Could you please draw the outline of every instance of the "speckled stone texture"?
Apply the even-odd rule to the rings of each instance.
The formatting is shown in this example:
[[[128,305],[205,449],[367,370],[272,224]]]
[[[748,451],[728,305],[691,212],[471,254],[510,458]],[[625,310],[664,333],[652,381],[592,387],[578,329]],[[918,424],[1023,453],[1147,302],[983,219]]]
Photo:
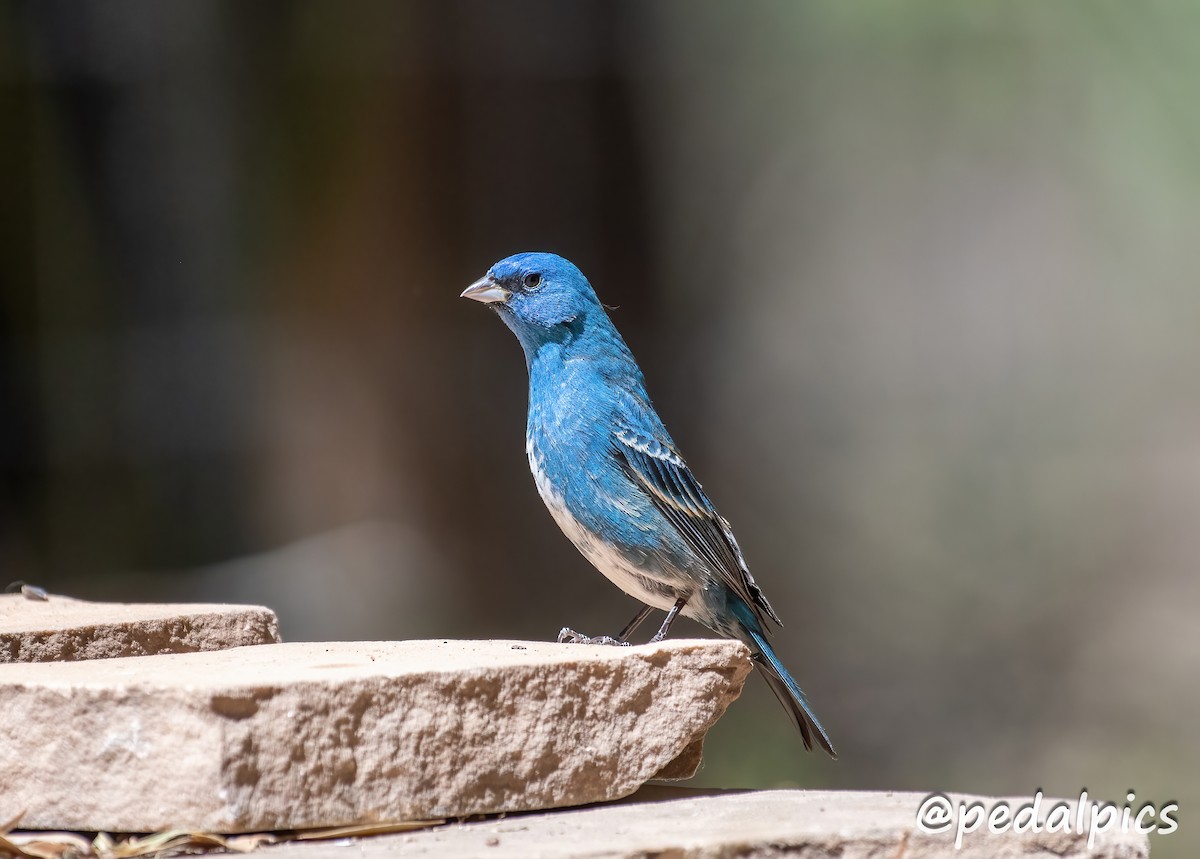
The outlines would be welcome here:
[[[215,650],[250,645],[276,643],[280,640],[278,620],[272,610],[258,606],[214,604],[137,604],[89,602],[51,594],[47,600],[32,600],[16,593],[0,595],[0,663],[68,661]]]
[[[230,832],[328,826],[374,821],[448,817],[575,805],[627,796],[656,774],[688,775],[698,761],[698,743],[740,691],[751,666],[748,650],[738,642],[682,640],[629,648],[504,641],[434,641],[279,644],[208,652],[74,662],[0,665],[0,819],[25,809],[21,827],[150,832],[172,828]]]
[[[292,843],[261,849],[264,859],[414,859],[477,859],[644,859],[651,856],[678,859],[775,859],[779,857],[838,857],[842,859],[1098,859],[1146,859],[1149,855],[1148,837],[1132,832],[1099,835],[1090,849],[1086,833],[987,832],[985,827],[964,836],[960,850],[955,848],[955,832],[927,833],[916,828],[916,813],[925,796],[919,793],[836,791],[734,791],[679,797],[652,787],[639,792],[632,800],[600,807],[449,825],[417,832],[356,840],[352,847],[330,842]],[[997,798],[954,796],[955,801],[979,800],[992,807]],[[1030,797],[1007,799],[1014,810]],[[1046,799],[1045,809],[1057,801]]]

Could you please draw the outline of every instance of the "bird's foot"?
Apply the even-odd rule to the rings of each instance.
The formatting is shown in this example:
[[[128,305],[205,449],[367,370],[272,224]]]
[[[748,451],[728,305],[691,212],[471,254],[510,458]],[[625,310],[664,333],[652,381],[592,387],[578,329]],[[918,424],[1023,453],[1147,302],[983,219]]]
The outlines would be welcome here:
[[[566,627],[562,627],[557,638],[558,643],[564,643],[594,645],[623,646],[630,646],[628,642],[606,635],[590,637]]]

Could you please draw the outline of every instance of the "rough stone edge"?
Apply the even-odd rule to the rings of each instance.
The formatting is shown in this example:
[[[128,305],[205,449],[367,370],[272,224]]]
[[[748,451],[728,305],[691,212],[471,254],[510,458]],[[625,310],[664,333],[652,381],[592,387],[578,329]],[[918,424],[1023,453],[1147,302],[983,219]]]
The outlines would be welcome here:
[[[723,685],[728,687],[727,694],[708,699],[714,708],[695,723],[690,737],[682,732],[672,749],[663,750],[674,755],[674,760],[699,753],[703,737],[719,719],[740,693],[742,687],[752,668],[745,646],[733,641],[712,641],[705,643],[720,644],[724,649],[729,650],[738,657],[727,665],[723,663],[710,666],[701,666],[704,674],[712,674],[723,678]],[[610,785],[611,789],[607,796],[566,799],[558,807],[570,807],[585,803],[613,800],[634,793],[648,780],[654,777],[655,770],[647,768],[636,781],[617,788]],[[659,652],[629,654],[650,667],[664,663],[672,658],[695,659],[696,655],[691,646],[702,642],[675,641],[668,643],[668,651],[680,650],[678,654]],[[230,832],[261,831],[272,827],[264,823],[249,825],[243,822],[228,828],[222,823],[207,821],[191,827],[209,831]],[[493,813],[535,811],[541,808],[555,807],[553,803],[540,806],[481,808],[466,813],[488,814]],[[342,825],[354,825],[356,821],[347,820],[335,822],[303,824],[307,826]],[[51,825],[70,828],[72,824],[58,823],[52,824],[48,821],[31,821],[32,825],[39,826]],[[664,755],[655,762],[659,772],[669,769],[673,764],[661,765],[662,760],[671,760]],[[77,666],[80,661],[60,662],[65,671],[69,666]],[[114,824],[105,828],[126,831],[120,824]],[[685,761],[694,770],[698,759]],[[150,828],[162,828],[170,826],[168,821],[160,825],[156,824]],[[76,675],[83,669],[83,665],[70,669]],[[372,642],[351,642],[369,647]],[[163,654],[167,658],[180,656],[177,654]],[[311,647],[329,643],[310,643]],[[231,715],[235,718],[241,715],[240,711]],[[467,668],[467,674],[476,669]],[[273,653],[283,652],[270,648]],[[116,664],[123,660],[112,660]],[[31,666],[36,663],[24,663]],[[280,645],[281,649],[287,645]],[[84,828],[97,828],[93,826]]]
[[[280,643],[278,617],[267,607],[230,605],[228,611],[208,611],[186,614],[187,604],[180,604],[180,615],[156,619],[141,619],[123,623],[106,623],[74,626],[40,632],[0,633],[0,664],[20,662],[61,662],[221,650],[242,646]]]
[[[743,692],[745,682],[755,670],[749,647],[732,639],[677,639],[665,643],[670,653],[654,648],[650,652],[633,650],[627,654],[651,666],[660,666],[672,659],[688,660],[695,658],[694,645],[716,644],[732,648],[737,657],[729,662],[704,666],[701,671],[719,676],[723,685],[727,687],[723,702],[713,708],[707,719],[701,722],[676,755],[656,772],[620,788],[610,785],[606,795],[587,798],[572,797],[538,806],[482,805],[450,813],[452,817],[469,817],[477,815],[538,814],[618,801],[633,795],[655,779],[681,780],[694,774],[702,763],[701,754],[705,737]],[[215,830],[232,834],[258,831],[261,827],[248,825],[243,819],[216,824]],[[303,824],[307,827],[366,825],[391,819],[387,817],[372,817],[354,821]],[[467,677],[479,669],[464,669],[462,677]],[[445,815],[444,810],[433,810],[432,817]]]
[[[703,747],[707,732],[705,734],[688,745],[683,750],[676,758],[667,764],[657,773],[651,777],[650,781],[680,781],[689,779],[696,775],[703,761]]]

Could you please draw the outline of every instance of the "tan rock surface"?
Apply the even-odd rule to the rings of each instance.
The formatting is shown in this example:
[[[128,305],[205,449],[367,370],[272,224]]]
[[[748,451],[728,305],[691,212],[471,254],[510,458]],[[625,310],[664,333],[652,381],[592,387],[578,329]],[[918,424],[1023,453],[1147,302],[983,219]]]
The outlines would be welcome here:
[[[740,692],[751,665],[746,647],[734,641],[679,641],[625,648],[500,641],[426,641],[359,643],[296,643],[209,652],[82,662],[0,665],[0,819],[25,809],[22,827],[130,831],[182,828],[222,832],[313,827],[381,820],[445,817],[580,804],[626,796],[694,746]]]
[[[504,819],[452,825],[411,833],[356,840],[351,850],[339,843],[291,843],[263,849],[264,859],[343,859],[349,852],[357,859],[386,859],[408,857],[515,859],[633,859],[637,857],[670,857],[674,859],[714,859],[793,856],[850,859],[931,859],[1007,859],[1011,857],[1145,859],[1149,854],[1147,837],[1133,833],[1099,835],[1093,849],[1088,849],[1086,833],[987,833],[986,826],[963,837],[962,848],[956,850],[954,830],[939,834],[923,833],[916,826],[916,813],[926,795],[915,793],[780,790],[729,792],[660,801],[628,801],[592,808],[513,816]],[[648,787],[632,799],[655,799],[658,792]],[[990,808],[995,798],[954,796],[952,800],[981,800]],[[1031,798],[1007,799],[1013,810]],[[1043,809],[1048,809],[1056,800],[1043,800]]]
[[[51,594],[47,600],[32,600],[16,593],[0,595],[0,663],[70,661],[212,650],[279,642],[278,622],[273,610],[258,606],[214,604],[138,604],[89,602]]]

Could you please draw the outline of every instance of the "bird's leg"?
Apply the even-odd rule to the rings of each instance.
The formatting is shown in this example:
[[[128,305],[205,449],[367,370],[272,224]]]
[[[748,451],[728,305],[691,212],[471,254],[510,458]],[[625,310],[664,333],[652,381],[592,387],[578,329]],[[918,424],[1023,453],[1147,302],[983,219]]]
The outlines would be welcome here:
[[[645,605],[639,611],[631,621],[623,628],[618,637],[619,642],[627,642],[629,638],[633,633],[649,615],[653,610],[653,606]]]
[[[607,635],[592,637],[587,636],[565,627],[560,630],[558,637],[558,643],[570,643],[604,645],[629,646],[628,638],[654,609],[649,606],[644,606],[638,613],[624,628],[616,639]]]
[[[688,601],[688,597],[680,597],[674,604],[657,633],[651,638],[649,643],[656,643],[662,641],[666,636],[676,617],[684,607]]]

